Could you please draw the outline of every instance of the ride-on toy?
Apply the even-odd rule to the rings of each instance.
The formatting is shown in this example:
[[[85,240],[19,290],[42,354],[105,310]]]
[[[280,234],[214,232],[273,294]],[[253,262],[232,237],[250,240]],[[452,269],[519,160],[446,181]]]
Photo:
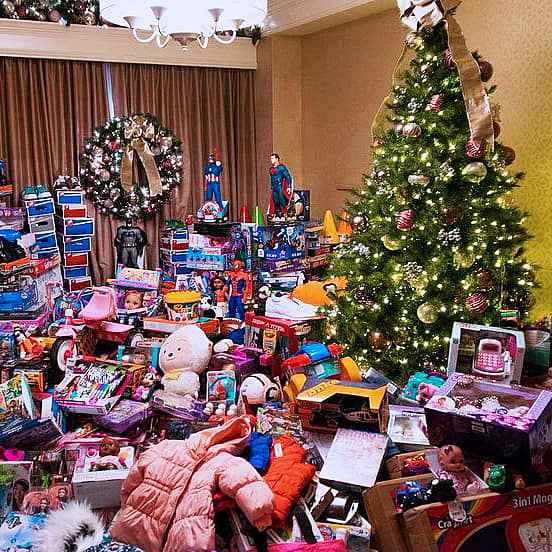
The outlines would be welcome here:
[[[50,355],[52,366],[60,375],[65,372],[68,359],[79,355],[88,356],[93,354],[97,345],[101,341],[133,347],[140,341],[144,339],[144,335],[132,325],[113,322],[117,312],[115,292],[111,287],[92,287],[93,294],[89,302],[79,313],[78,318],[74,319],[72,309],[66,309],[64,323],[55,334],[56,339],[51,349]]]

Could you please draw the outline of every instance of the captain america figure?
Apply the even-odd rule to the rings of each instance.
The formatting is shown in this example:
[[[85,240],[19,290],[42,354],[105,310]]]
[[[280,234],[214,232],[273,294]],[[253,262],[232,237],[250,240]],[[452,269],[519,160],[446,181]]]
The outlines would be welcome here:
[[[290,202],[293,195],[293,180],[286,166],[280,162],[279,153],[271,153],[271,166],[269,170],[272,194],[271,203],[268,213],[276,219],[281,219],[286,217]]]
[[[215,149],[213,153],[209,154],[209,159],[204,171],[204,200],[209,201],[213,199],[213,197],[221,209],[223,209],[223,205],[221,196],[220,179],[220,175],[222,172],[224,167],[219,159],[217,150]]]

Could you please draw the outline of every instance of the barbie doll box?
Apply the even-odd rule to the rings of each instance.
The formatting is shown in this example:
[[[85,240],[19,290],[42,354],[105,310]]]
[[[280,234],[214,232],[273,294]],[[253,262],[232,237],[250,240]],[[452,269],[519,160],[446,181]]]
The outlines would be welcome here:
[[[547,476],[552,468],[552,454],[552,392],[538,389],[514,385],[508,386],[466,374],[453,373],[425,406],[429,442],[435,446],[456,445],[469,455],[495,463],[502,463],[523,470],[531,467],[542,476]]]
[[[521,552],[543,552],[552,551],[552,483],[503,494],[490,493],[459,499],[457,510],[451,513],[447,504],[437,503],[415,508],[404,513],[405,534],[411,550],[443,552],[479,552],[483,550]]]

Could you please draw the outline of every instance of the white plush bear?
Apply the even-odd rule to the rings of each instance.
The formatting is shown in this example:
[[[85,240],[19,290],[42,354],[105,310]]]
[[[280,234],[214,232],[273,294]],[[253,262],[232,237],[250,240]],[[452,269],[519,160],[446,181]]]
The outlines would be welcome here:
[[[213,345],[202,330],[196,325],[191,324],[182,327],[168,337],[160,348],[159,365],[164,374],[162,382],[166,391],[182,395],[189,395],[197,399],[200,388],[199,375],[206,369],[210,361]]]

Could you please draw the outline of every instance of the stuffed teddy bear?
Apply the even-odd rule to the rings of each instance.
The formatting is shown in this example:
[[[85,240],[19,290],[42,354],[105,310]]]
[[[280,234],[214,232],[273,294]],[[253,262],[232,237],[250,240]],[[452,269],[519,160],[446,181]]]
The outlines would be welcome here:
[[[184,326],[173,333],[165,340],[161,348],[159,358],[159,365],[164,374],[162,382],[166,391],[182,395],[189,395],[194,398],[198,397],[200,386],[199,376],[208,366],[211,356],[213,344],[197,325],[190,324]]]

